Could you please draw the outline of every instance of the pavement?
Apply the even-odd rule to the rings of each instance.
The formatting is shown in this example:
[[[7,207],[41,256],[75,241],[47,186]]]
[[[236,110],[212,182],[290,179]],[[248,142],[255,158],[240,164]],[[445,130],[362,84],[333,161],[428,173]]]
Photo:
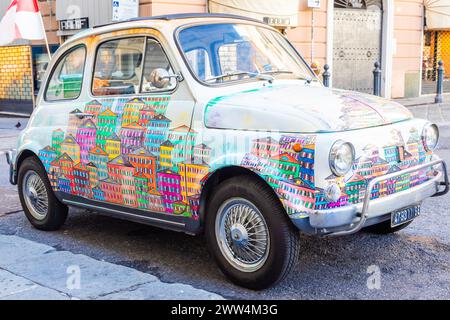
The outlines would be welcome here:
[[[71,209],[67,222],[62,229],[54,232],[43,232],[32,228],[21,211],[16,188],[9,185],[7,179],[7,167],[4,158],[0,156],[0,250],[0,299],[243,299],[450,299],[450,193],[443,197],[426,199],[423,204],[422,215],[407,228],[395,234],[384,236],[361,232],[352,236],[328,239],[302,236],[300,263],[287,279],[275,287],[259,292],[244,289],[231,284],[218,270],[207,250],[203,236],[196,237],[102,216],[85,210]],[[438,154],[450,163],[450,105],[445,104],[439,105],[420,104],[409,107],[416,116],[427,118],[440,124],[441,136]],[[15,144],[13,136],[20,132],[14,126],[16,118],[0,119],[0,140],[0,150]],[[378,286],[371,285],[375,275],[378,280]]]
[[[187,285],[176,283],[163,283],[156,277],[150,274],[138,271],[132,268],[97,260],[81,254],[76,254],[15,236],[9,235],[0,235],[0,300],[35,299],[65,300],[72,299],[131,300],[142,299],[157,300],[178,299],[221,300],[221,296]]]

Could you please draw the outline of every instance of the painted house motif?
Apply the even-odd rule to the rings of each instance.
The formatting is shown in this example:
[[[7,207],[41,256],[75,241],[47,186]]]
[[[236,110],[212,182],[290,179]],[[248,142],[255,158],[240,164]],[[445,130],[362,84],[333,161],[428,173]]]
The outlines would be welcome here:
[[[91,119],[86,119],[80,126],[77,131],[76,137],[76,141],[80,148],[80,161],[84,163],[89,162],[89,152],[96,144],[96,133],[97,129],[94,123]]]
[[[137,148],[131,152],[128,156],[128,160],[133,167],[136,173],[140,173],[144,174],[147,178],[147,184],[150,189],[156,189],[157,184],[156,183],[156,157],[148,151],[145,147],[140,147],[142,148]]]
[[[57,153],[55,149],[49,146],[48,146],[41,150],[40,150],[38,155],[42,162],[46,171],[49,172],[50,166],[53,161],[57,158]]]
[[[315,191],[303,185],[301,181],[298,180],[293,182],[285,181],[280,181],[279,186],[279,193],[282,197],[282,201],[286,208],[288,214],[293,214],[304,211],[313,210],[315,206]]]
[[[77,108],[70,112],[69,117],[67,130],[66,134],[66,138],[69,135],[75,136],[77,132],[78,128],[81,124],[83,120],[82,119],[78,114],[81,114],[82,112],[81,110]]]
[[[58,129],[52,132],[51,148],[56,151],[57,156],[60,156],[61,154],[61,145],[64,140],[64,131],[60,129]]]
[[[89,171],[86,165],[81,162],[74,166],[73,170],[74,188],[73,193],[76,195],[84,197],[91,198],[92,189],[90,184],[90,180]]]
[[[144,146],[151,152],[157,156],[159,156],[160,145],[167,140],[167,137],[171,121],[162,114],[156,114],[149,122],[145,133],[144,140]]]
[[[122,118],[122,127],[125,127],[131,124],[135,123],[137,124],[139,120],[140,110],[144,108],[145,104],[143,100],[141,99],[136,98],[127,102],[124,107]]]
[[[164,206],[167,213],[174,213],[174,203],[182,200],[183,198],[181,188],[181,176],[178,174],[170,170],[164,170],[166,171],[161,171],[157,173],[158,183],[158,190],[161,194],[163,199]]]
[[[145,128],[141,126],[136,122],[122,126],[120,133],[121,145],[121,154],[128,154],[132,152],[132,150],[143,145],[143,141],[145,130]]]
[[[89,174],[89,180],[90,188],[92,189],[98,186],[99,181],[98,174],[98,169],[96,165],[92,162],[89,162],[86,166],[87,169]]]
[[[70,135],[68,135],[61,144],[61,154],[66,154],[75,162],[73,163],[77,163],[80,161],[81,157],[81,152],[80,154],[81,149],[74,136]]]
[[[111,180],[117,183],[121,186],[121,190],[123,202],[124,205],[132,207],[136,207],[136,189],[134,183],[134,169],[130,162],[123,156],[120,156],[110,161],[107,165],[108,171],[108,175]]]
[[[211,153],[212,149],[205,144],[203,143],[194,146],[193,155],[193,162],[196,163],[209,163],[210,161]]]
[[[172,158],[174,147],[174,145],[168,140],[167,140],[160,145],[159,160],[159,168],[162,170],[166,170],[171,169],[173,165]]]
[[[96,145],[100,147],[105,150],[107,140],[114,134],[116,128],[117,122],[117,115],[108,108],[104,111],[98,115],[97,127],[96,136]]]
[[[118,137],[116,133],[112,133],[112,135],[105,140],[105,151],[108,155],[108,159],[111,160],[117,157],[121,154],[121,139]]]
[[[150,121],[154,117],[156,113],[154,109],[148,106],[145,107],[139,111],[138,124],[142,126],[147,126]]]
[[[193,150],[197,133],[189,128],[188,126],[183,125],[170,130],[168,136],[168,140],[172,143],[174,147],[172,155],[172,163],[175,165],[180,162],[182,162],[186,158],[190,160],[193,154]]]
[[[147,209],[149,205],[149,180],[150,176],[144,172],[140,171],[141,172],[136,172],[134,175],[134,181],[136,196],[136,201],[137,207],[143,209]]]
[[[93,199],[99,201],[105,201],[105,194],[100,185],[97,186],[92,189],[93,197]]]
[[[268,137],[259,139],[253,141],[253,144],[251,152],[254,155],[258,157],[265,157],[269,158],[273,156],[277,156],[280,152],[280,146],[279,141],[276,140],[271,137]]]
[[[98,117],[102,110],[102,105],[99,101],[95,100],[93,100],[85,105],[84,113],[85,111],[85,113],[93,115],[94,117],[92,118],[95,123],[96,123],[99,118]]]
[[[146,106],[152,108],[158,114],[165,115],[170,99],[170,95],[165,95],[161,96],[155,96],[147,97],[143,99]]]
[[[58,189],[59,190],[62,192],[69,193],[71,193],[71,184],[69,179],[64,175],[60,175],[57,179]]]
[[[103,180],[103,179],[107,178],[108,174],[107,164],[108,162],[108,154],[101,148],[97,146],[93,148],[89,151],[89,153],[88,160],[94,164],[96,166],[97,170],[97,175],[99,180]]]
[[[200,194],[201,190],[201,180],[208,174],[209,170],[209,166],[205,163],[196,163],[189,161],[185,161],[178,163],[178,172],[181,177],[181,181],[180,183],[183,200],[184,203],[188,203],[188,197],[196,194]]]

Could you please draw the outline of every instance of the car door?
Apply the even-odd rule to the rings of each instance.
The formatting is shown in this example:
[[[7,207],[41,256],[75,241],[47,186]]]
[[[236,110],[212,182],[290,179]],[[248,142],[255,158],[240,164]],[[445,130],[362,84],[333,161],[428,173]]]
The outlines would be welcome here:
[[[90,197],[94,200],[159,213],[192,217],[192,211],[189,206],[189,188],[187,178],[190,166],[189,162],[193,156],[196,133],[189,128],[194,105],[192,96],[185,82],[179,82],[173,77],[166,88],[158,88],[151,80],[151,74],[156,69],[163,69],[173,76],[177,73],[177,67],[172,56],[154,32],[147,29],[133,32],[131,36],[125,32],[120,32],[110,36],[99,36],[96,42],[95,59],[89,100],[84,104],[82,113],[93,115],[90,119],[95,130],[95,139],[87,132],[82,136],[90,138],[80,140],[80,161],[95,172],[96,179],[90,179]],[[77,179],[76,183],[83,182]]]

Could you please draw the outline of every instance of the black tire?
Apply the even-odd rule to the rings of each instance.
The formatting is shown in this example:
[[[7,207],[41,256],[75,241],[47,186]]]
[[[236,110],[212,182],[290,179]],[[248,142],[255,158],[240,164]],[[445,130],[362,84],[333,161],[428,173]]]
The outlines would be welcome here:
[[[412,221],[407,222],[401,225],[395,227],[391,227],[391,221],[390,219],[383,222],[370,226],[364,229],[368,232],[376,234],[389,234],[397,232],[409,226],[412,222]]]
[[[299,242],[300,233],[291,222],[278,198],[274,195],[272,190],[263,182],[250,176],[242,175],[225,180],[215,188],[208,204],[205,225],[205,230],[208,247],[222,272],[233,282],[240,286],[255,290],[265,289],[284,279],[296,265],[299,255]],[[250,202],[257,208],[264,218],[269,232],[270,243],[266,260],[258,270],[249,272],[242,271],[232,265],[223,254],[218,243],[216,231],[216,218],[223,203],[235,197],[242,198]]]
[[[64,223],[68,214],[68,207],[59,201],[54,194],[49,181],[46,171],[40,161],[34,157],[29,157],[24,160],[20,166],[18,176],[18,185],[19,197],[24,211],[27,218],[34,227],[40,230],[49,231],[58,230]],[[37,219],[31,212],[25,200],[24,189],[24,178],[28,172],[36,173],[44,184],[46,193],[48,198],[48,207],[46,211],[44,219]]]

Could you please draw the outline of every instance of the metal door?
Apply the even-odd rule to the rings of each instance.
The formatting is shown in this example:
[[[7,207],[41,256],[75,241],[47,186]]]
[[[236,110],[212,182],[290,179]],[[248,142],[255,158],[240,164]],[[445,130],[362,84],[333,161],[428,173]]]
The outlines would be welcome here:
[[[333,87],[337,88],[346,89],[369,93],[373,93],[373,74],[374,64],[376,61],[380,62],[381,44],[382,10],[381,1],[368,1],[358,0],[349,1],[335,0],[334,17],[333,70]]]

